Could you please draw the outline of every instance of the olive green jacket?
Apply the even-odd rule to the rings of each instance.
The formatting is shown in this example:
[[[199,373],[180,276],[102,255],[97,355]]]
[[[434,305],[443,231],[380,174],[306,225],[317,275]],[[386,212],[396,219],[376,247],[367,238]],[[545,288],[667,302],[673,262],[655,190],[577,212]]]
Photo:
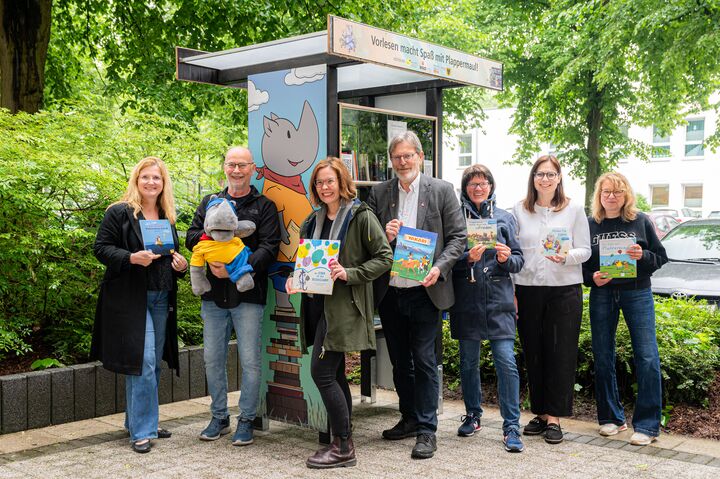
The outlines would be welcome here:
[[[374,309],[372,281],[390,269],[393,261],[393,253],[387,240],[385,232],[374,214],[365,203],[356,201],[347,217],[338,238],[341,242],[338,261],[346,269],[347,281],[335,280],[332,295],[325,297],[324,310],[327,326],[327,333],[323,342],[324,350],[342,352],[375,349],[376,345],[374,326]],[[300,234],[300,238],[311,238],[316,224],[317,212],[312,212],[302,224]],[[305,300],[301,308],[301,324],[300,333],[303,352],[307,353],[307,346],[312,345],[314,338],[305,338]]]

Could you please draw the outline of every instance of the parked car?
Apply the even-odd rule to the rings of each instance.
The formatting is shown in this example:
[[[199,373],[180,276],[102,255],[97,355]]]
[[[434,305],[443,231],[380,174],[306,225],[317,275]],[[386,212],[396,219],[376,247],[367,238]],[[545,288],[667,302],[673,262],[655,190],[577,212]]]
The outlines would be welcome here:
[[[716,307],[720,304],[720,219],[700,219],[683,222],[669,232],[661,241],[666,250],[669,261],[652,276],[652,289],[655,294],[677,298],[694,297],[698,299],[705,299]]]
[[[708,216],[708,218],[720,218],[720,211],[711,211]]]
[[[683,208],[679,209],[669,208],[661,207],[663,208],[653,208],[650,213],[665,214],[672,216],[676,219],[681,222],[701,217],[701,213],[696,211],[689,208]]]
[[[681,222],[676,219],[670,215],[658,213],[654,213],[650,212],[648,216],[653,224],[658,238],[662,239],[669,231]]]

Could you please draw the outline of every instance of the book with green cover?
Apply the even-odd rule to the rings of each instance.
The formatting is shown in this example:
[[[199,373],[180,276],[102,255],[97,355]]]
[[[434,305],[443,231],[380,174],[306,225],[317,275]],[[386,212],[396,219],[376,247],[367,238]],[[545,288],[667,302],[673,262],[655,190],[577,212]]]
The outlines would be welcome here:
[[[489,249],[494,249],[497,241],[497,219],[489,218],[469,218],[467,221],[467,228],[468,248],[471,249],[479,244],[483,244]]]

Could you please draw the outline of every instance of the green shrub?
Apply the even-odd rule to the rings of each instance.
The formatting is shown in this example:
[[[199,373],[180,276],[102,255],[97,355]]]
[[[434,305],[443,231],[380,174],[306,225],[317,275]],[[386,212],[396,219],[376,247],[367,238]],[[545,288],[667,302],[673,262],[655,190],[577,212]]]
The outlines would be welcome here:
[[[657,338],[663,379],[663,394],[665,404],[685,403],[707,405],[708,392],[716,373],[720,368],[720,311],[709,309],[705,301],[683,300],[655,297]],[[636,388],[631,341],[628,330],[621,315],[617,331],[616,364],[618,387],[623,399],[632,403]],[[588,305],[588,290],[584,289],[583,317],[579,341],[579,349],[576,382],[581,394],[592,395],[594,391],[593,360]],[[444,360],[444,374],[450,388],[456,388],[459,383],[459,362],[457,342],[450,338],[448,323],[443,326]],[[489,345],[483,344],[480,361],[481,373],[484,381],[496,381]],[[523,364],[519,363],[522,378]],[[519,348],[519,341],[516,341],[516,352]]]

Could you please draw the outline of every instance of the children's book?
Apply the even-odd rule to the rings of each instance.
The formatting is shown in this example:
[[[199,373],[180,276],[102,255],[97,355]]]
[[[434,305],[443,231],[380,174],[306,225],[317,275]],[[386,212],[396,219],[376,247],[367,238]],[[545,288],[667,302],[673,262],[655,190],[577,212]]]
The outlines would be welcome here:
[[[472,248],[480,244],[484,245],[489,249],[494,249],[497,241],[497,219],[469,218],[467,220],[467,228],[468,248]]]
[[[632,238],[618,238],[616,239],[605,239],[599,241],[600,267],[600,271],[607,274],[607,277],[614,278],[637,278],[637,261],[630,258],[627,251],[629,247],[635,243]]]
[[[143,240],[144,248],[151,251],[156,254],[167,255],[172,255],[175,251],[175,246],[170,223],[168,219],[161,219],[159,220],[139,220],[140,227]]]
[[[553,256],[557,255],[566,256],[571,248],[571,239],[568,228],[562,227],[554,227],[550,228],[543,228],[541,235],[541,254],[544,256]]]
[[[300,238],[299,241],[293,277],[293,288],[302,292],[315,294],[332,295],[334,281],[331,279],[330,260],[337,260],[339,254],[340,240],[327,240],[305,239]]]
[[[391,275],[418,281],[422,281],[431,269],[437,240],[437,233],[402,226],[398,233],[393,263],[391,270]]]

